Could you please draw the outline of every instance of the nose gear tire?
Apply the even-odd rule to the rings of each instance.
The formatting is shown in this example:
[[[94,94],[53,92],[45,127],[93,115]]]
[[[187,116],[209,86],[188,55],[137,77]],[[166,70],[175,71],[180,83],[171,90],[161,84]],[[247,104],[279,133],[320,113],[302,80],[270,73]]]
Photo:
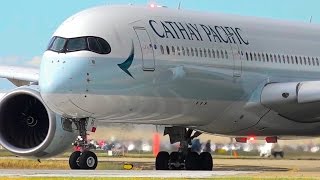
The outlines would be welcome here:
[[[80,169],[79,162],[79,158],[81,154],[81,153],[80,151],[76,151],[72,153],[69,158],[69,165],[71,169]]]
[[[82,153],[79,159],[79,165],[81,169],[89,170],[93,170],[96,169],[98,162],[97,157],[94,152],[88,151],[86,151]]]

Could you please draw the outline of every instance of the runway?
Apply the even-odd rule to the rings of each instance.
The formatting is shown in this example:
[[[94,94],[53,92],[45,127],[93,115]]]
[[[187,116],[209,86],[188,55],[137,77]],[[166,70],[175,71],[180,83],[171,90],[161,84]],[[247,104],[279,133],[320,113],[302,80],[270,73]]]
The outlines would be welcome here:
[[[246,175],[255,173],[259,172],[241,171],[165,171],[145,170],[141,171],[133,170],[135,171],[129,170],[96,170],[92,171],[82,170],[15,170],[0,170],[0,177],[113,177],[136,178],[210,178],[220,176],[227,176]]]
[[[214,159],[214,171],[154,171],[154,158],[102,158],[98,166],[97,170],[92,171],[80,170],[69,170],[67,158],[51,160],[45,160],[40,163],[34,160],[27,160],[20,158],[0,158],[0,171],[0,177],[21,177],[22,179],[26,177],[39,177],[43,178],[50,177],[69,177],[73,178],[82,177],[91,177],[98,178],[102,177],[111,178],[121,177],[130,179],[135,178],[160,178],[164,179],[173,178],[178,178],[201,179],[216,177],[269,177],[281,177],[285,178],[292,177],[297,178],[297,177],[313,179],[320,177],[320,171],[319,160],[315,159],[305,160],[275,159]],[[123,170],[123,165],[126,162],[131,162],[135,167],[131,170]]]

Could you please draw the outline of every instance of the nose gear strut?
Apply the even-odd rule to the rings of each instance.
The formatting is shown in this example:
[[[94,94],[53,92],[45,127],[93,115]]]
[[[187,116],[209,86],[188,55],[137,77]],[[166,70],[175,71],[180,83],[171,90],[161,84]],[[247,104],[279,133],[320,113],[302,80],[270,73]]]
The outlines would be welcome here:
[[[71,120],[76,127],[79,132],[79,136],[78,137],[73,144],[73,145],[76,149],[76,151],[71,154],[69,160],[69,164],[71,169],[81,169],[92,170],[96,168],[98,164],[98,160],[96,155],[94,152],[89,151],[94,148],[92,146],[88,141],[87,138],[87,129],[89,121],[89,118],[85,118],[83,119],[71,119]]]

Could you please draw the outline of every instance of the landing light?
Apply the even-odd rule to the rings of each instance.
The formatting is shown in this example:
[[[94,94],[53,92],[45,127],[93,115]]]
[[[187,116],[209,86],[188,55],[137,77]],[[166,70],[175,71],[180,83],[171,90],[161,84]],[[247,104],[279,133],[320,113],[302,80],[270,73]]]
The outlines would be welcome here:
[[[154,4],[150,4],[151,9],[152,8],[155,8],[157,6]]]
[[[249,141],[254,141],[255,139],[255,137],[249,137]]]

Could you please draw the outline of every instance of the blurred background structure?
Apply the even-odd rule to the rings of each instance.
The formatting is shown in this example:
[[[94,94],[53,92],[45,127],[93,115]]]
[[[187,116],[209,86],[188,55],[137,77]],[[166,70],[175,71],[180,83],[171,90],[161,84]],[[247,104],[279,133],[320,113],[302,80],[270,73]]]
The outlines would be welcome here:
[[[248,139],[248,143],[237,143],[233,138],[215,135],[206,134],[202,134],[198,139],[194,139],[192,143],[192,149],[199,152],[205,151],[213,153],[213,154],[228,155],[235,157],[242,155],[251,155],[263,157],[274,157],[274,155],[278,158],[282,157],[286,154],[296,155],[297,157],[301,155],[316,156],[320,155],[320,138],[293,140],[280,140],[275,144],[269,144],[264,141],[266,140],[259,140],[254,137]],[[158,151],[164,150],[169,152],[177,150],[179,146],[179,143],[174,144],[170,144],[169,137],[162,134],[164,127],[149,125],[116,124],[111,124],[106,127],[100,125],[95,133],[91,133],[89,137],[98,150],[112,151],[112,155],[121,155],[132,152],[132,153],[151,154],[154,149],[155,140],[159,146]]]

